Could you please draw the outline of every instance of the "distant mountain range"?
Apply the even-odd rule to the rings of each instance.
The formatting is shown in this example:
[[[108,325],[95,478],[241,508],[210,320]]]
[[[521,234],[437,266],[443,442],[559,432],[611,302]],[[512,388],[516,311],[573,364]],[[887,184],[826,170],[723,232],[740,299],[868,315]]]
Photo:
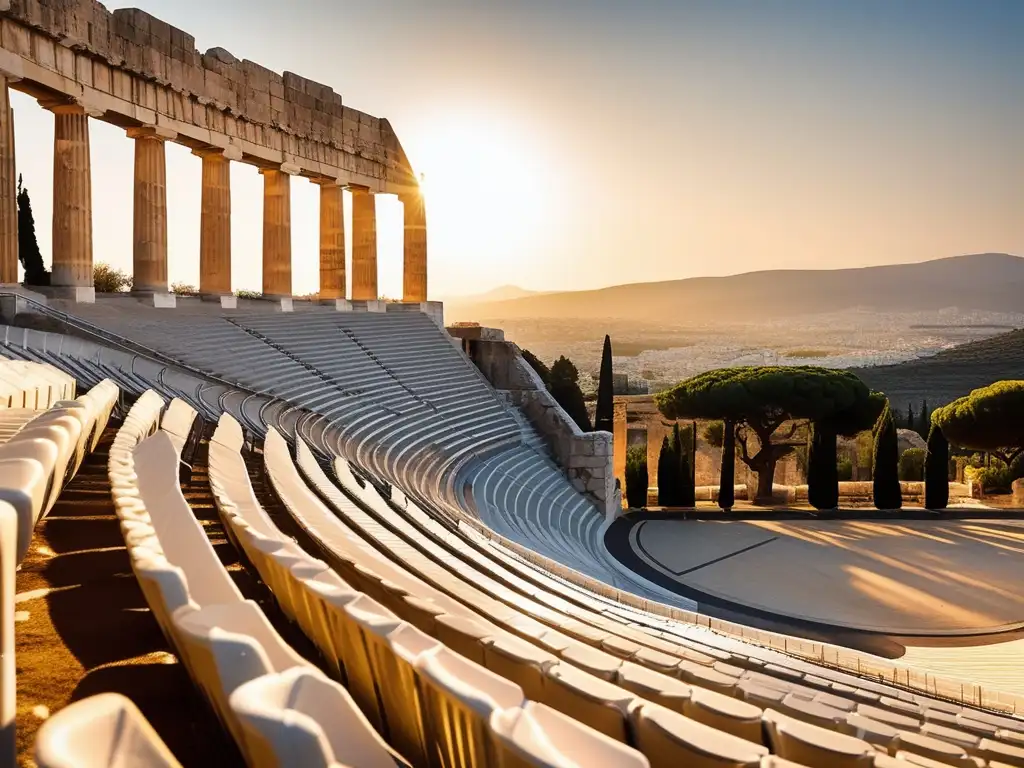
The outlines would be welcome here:
[[[542,292],[533,291],[512,285],[504,285],[477,295],[454,296],[442,299],[449,304],[474,304],[512,300],[531,296],[542,295]]]
[[[452,321],[541,318],[562,319],[615,319],[662,323],[751,322],[844,310],[856,307],[876,307],[881,310],[904,312],[936,310],[950,307],[997,312],[1024,312],[1024,258],[1000,252],[952,257],[919,263],[834,270],[778,270],[755,272],[726,277],[707,277],[616,286],[597,290],[570,292],[532,293],[509,285],[480,296],[449,299],[445,315]]]

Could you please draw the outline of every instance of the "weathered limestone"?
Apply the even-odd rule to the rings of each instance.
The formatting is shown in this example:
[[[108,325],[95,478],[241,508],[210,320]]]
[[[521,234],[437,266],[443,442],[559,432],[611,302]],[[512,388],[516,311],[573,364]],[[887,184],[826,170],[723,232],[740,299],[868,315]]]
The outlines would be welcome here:
[[[400,196],[404,209],[404,239],[403,302],[425,302],[427,298],[427,237],[425,203],[422,194]]]
[[[619,481],[624,497],[625,486],[625,475],[628,425],[627,420],[627,404],[623,401],[616,401],[613,405],[613,441],[614,477]]]
[[[53,201],[53,260],[51,284],[56,287],[91,288],[93,283],[92,200],[88,115],[82,106],[75,104],[43,104],[55,114]]]
[[[290,298],[292,293],[290,209],[290,175],[279,169],[263,169],[259,172],[264,176],[263,265],[263,294],[265,298],[275,299]]]
[[[346,264],[344,218],[341,187],[335,181],[320,181],[320,273],[319,296],[320,300],[344,300],[346,295]]]
[[[194,150],[202,160],[201,226],[200,247],[200,294],[206,297],[213,298],[230,296],[232,289],[231,258],[231,215],[230,162],[222,149]]]
[[[377,275],[377,250],[375,204],[373,195],[366,189],[354,188],[352,192],[352,224],[353,228],[352,243],[352,300],[374,301],[378,300]]]
[[[128,135],[135,143],[134,210],[133,293],[168,293],[167,235],[166,166],[164,136],[152,128],[133,128],[128,130]]]
[[[13,112],[10,105],[7,78],[0,71],[0,284],[12,284],[17,282],[18,276],[17,178],[15,158]]]
[[[418,183],[389,121],[349,108],[331,88],[287,71],[280,75],[251,61],[241,61],[222,48],[212,48],[204,54],[196,50],[194,37],[138,9],[125,8],[111,12],[93,0],[18,0],[11,2],[0,1],[0,68],[22,78],[16,87],[34,95],[59,94],[90,106],[97,114],[117,125],[158,125],[178,132],[180,142],[189,146],[234,146],[262,167],[293,163],[308,177],[326,176],[381,192],[396,194],[414,192]]]

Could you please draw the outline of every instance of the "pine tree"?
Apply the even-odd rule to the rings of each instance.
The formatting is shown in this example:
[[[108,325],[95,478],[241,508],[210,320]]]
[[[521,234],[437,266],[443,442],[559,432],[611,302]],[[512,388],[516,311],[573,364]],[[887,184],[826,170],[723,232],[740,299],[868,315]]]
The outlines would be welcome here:
[[[579,374],[577,368],[568,358],[562,356],[551,366],[548,388],[553,397],[583,432],[591,432],[591,426],[585,402],[578,383]]]
[[[808,460],[808,501],[815,508],[821,510],[837,508],[839,501],[836,433],[823,424],[815,423],[813,427],[813,435]]]
[[[875,427],[873,496],[875,507],[881,510],[897,510],[902,508],[902,496],[898,473],[899,448],[897,432],[891,409],[887,403]]]
[[[735,480],[735,423],[727,420],[724,423],[720,486],[718,502],[721,509],[728,511],[734,506],[735,498],[734,490]]]
[[[932,510],[939,510],[944,509],[948,506],[949,496],[949,448],[948,443],[940,428],[933,423],[928,436],[928,447],[925,466],[925,508]]]
[[[928,407],[927,400],[922,401],[922,408],[920,413],[918,425],[916,431],[920,434],[922,438],[926,438],[930,434],[931,418],[931,412]]]
[[[663,507],[675,506],[675,499],[673,495],[672,478],[674,466],[674,460],[670,438],[667,434],[663,439],[659,455],[659,460],[657,476],[659,505]]]
[[[601,366],[594,426],[595,431],[613,432],[613,418],[614,398],[612,352],[610,337],[606,335],[604,341]]]
[[[534,370],[545,385],[545,386],[550,387],[550,370],[543,362],[527,349],[522,349],[521,352],[524,359]]]
[[[46,268],[38,244],[35,229],[34,217],[27,188],[23,186],[22,178],[19,174],[17,195],[18,213],[18,235],[19,257],[25,272],[25,285],[32,286],[48,286],[50,282],[50,273]]]

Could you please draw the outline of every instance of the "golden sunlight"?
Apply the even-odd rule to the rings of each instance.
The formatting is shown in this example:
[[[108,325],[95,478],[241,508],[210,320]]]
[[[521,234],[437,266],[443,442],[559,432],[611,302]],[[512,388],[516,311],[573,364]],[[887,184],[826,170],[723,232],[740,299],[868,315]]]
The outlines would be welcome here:
[[[550,188],[544,177],[545,170],[541,154],[526,135],[516,133],[511,126],[495,119],[450,117],[424,126],[415,135],[414,167],[420,175],[431,222],[430,236],[433,257],[468,270],[467,277],[472,274],[474,264],[485,258],[492,263],[522,250],[551,229],[553,215],[550,204]]]

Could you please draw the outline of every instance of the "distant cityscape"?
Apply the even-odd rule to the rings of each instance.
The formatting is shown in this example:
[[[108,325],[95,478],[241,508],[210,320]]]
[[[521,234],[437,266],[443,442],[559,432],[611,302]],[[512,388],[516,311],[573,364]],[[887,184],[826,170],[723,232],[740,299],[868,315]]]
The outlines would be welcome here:
[[[872,309],[856,309],[841,312],[770,321],[758,326],[743,325],[709,328],[681,327],[641,327],[612,321],[608,329],[595,327],[593,321],[510,321],[494,320],[483,323],[503,328],[507,338],[549,363],[563,355],[573,360],[580,372],[580,387],[587,398],[596,394],[604,331],[612,335],[615,370],[615,394],[647,394],[662,391],[687,378],[718,367],[749,365],[816,365],[829,368],[857,368],[897,364],[924,357],[967,342],[991,337],[1024,326],[1024,313],[1004,313],[950,309],[926,312],[882,313]]]

